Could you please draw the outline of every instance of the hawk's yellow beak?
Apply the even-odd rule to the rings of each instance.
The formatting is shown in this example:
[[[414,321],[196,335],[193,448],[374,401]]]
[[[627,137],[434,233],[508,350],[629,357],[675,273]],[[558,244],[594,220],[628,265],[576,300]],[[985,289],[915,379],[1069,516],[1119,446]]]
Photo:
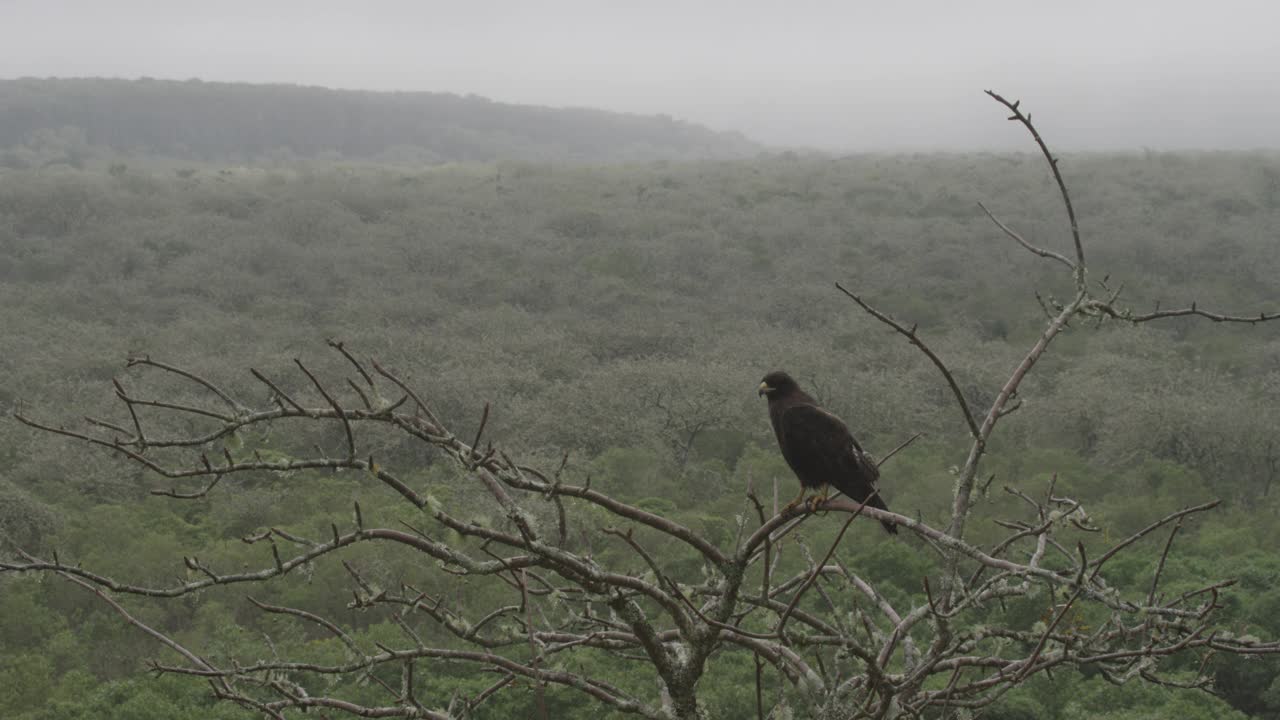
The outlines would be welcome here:
[[[764,382],[761,382],[758,388],[758,395],[763,396],[770,392],[772,392],[774,389]]]

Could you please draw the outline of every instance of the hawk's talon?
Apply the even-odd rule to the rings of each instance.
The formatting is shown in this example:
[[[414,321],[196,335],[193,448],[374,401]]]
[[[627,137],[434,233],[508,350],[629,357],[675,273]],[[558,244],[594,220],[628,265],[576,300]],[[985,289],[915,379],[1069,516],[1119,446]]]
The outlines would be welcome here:
[[[803,486],[800,493],[795,498],[785,505],[780,514],[786,515],[793,510],[803,502],[807,503]]]
[[[828,501],[830,490],[830,486],[828,485],[823,487],[820,493],[809,498],[806,504],[809,511],[815,513],[819,511],[821,505]]]

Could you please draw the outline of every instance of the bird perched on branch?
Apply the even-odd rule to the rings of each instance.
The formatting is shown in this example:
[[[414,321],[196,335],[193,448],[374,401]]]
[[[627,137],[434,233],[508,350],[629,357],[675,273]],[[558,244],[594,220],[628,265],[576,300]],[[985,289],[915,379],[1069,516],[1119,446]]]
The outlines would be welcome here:
[[[880,509],[889,510],[877,490],[878,468],[866,455],[841,419],[823,408],[785,372],[775,371],[765,376],[759,387],[759,395],[767,397],[770,419],[783,456],[800,481],[800,494],[785,507],[788,511],[803,502],[808,489],[820,490],[821,494],[811,498],[813,508],[825,501],[832,486],[856,502]],[[887,531],[896,534],[897,528],[892,522],[881,521]]]

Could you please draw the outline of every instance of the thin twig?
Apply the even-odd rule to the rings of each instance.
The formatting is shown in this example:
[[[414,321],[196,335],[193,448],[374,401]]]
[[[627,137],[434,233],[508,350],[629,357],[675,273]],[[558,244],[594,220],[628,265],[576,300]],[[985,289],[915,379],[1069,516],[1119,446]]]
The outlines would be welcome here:
[[[1177,522],[1172,529],[1165,544],[1160,558],[1153,576],[1151,585],[1147,599],[1147,605],[1150,606],[1154,604],[1157,589],[1160,578],[1165,566],[1166,561],[1175,537],[1181,528],[1187,516],[1185,515],[1179,517]]]
[[[236,401],[227,393],[206,379],[190,371],[161,362],[152,360],[148,355],[129,357],[125,366],[130,367],[138,365],[144,365],[158,368],[191,380],[205,387],[238,413],[245,411],[245,407]]]
[[[921,432],[917,432],[905,441],[900,444],[883,457],[876,460],[875,464],[877,469],[897,454],[912,444],[925,434]]]
[[[250,372],[254,377],[267,386],[277,397],[290,404],[296,411],[305,415],[308,412],[288,394],[282,390],[257,369],[250,367]]]
[[[354,366],[370,388],[375,390],[375,386],[372,378],[360,363],[347,351],[343,342],[336,341],[332,339],[327,339],[326,342],[329,346],[335,349],[339,352]]]
[[[1019,107],[1020,101],[1011,102],[993,91],[987,89],[985,93],[1006,107],[1013,113],[1009,120],[1020,122],[1030,133],[1041,150],[1050,167],[1058,186],[1067,212],[1076,253],[1076,260],[1073,267],[1078,290],[1085,291],[1085,283],[1086,261],[1077,221],[1070,195],[1058,165],[1058,159],[1054,157],[1038,131],[1032,123],[1030,115],[1022,113]]]
[[[1025,240],[1021,235],[1010,228],[995,216],[981,201],[977,204],[1000,229],[1026,249],[1034,254],[1045,258],[1052,259],[1064,264],[1070,269],[1074,270],[1074,264],[1064,256],[1056,252],[1044,249],[1034,245]]]
[[[881,322],[891,327],[924,353],[944,377],[953,394],[973,437],[977,439],[979,431],[978,425],[965,397],[949,368],[918,335],[915,327],[908,328],[893,318],[869,305],[859,296],[849,291],[841,283],[836,282],[836,287],[865,311]]]
[[[354,460],[356,456],[356,448],[350,421],[346,413],[318,380],[305,366],[299,359],[294,358],[294,362],[303,373],[309,378],[313,385],[320,393],[333,409],[342,422],[346,436],[349,460]]]

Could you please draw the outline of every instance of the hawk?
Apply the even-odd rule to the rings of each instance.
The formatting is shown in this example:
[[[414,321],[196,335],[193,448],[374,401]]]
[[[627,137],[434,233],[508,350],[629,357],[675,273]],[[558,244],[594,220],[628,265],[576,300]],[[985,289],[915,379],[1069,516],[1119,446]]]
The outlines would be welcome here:
[[[759,395],[767,397],[770,419],[783,457],[799,479],[801,486],[800,494],[785,507],[788,511],[801,503],[808,489],[821,490],[821,494],[813,498],[814,506],[826,499],[832,486],[854,501],[879,509],[889,510],[877,491],[878,468],[866,455],[841,419],[823,408],[785,372],[775,371],[765,376],[759,387]],[[896,525],[888,521],[881,521],[887,532],[897,534]]]

